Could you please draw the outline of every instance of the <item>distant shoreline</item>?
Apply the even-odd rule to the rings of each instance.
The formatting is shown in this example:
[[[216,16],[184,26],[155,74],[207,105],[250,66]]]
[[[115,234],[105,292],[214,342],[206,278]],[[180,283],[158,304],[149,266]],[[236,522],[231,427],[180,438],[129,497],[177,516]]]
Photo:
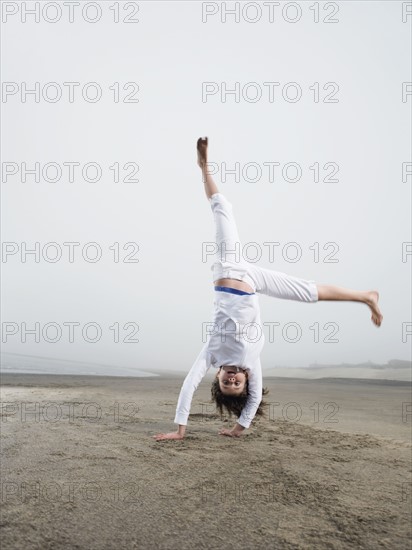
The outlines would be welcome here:
[[[6,352],[1,352],[0,376],[15,374],[27,375],[90,376],[99,378],[110,377],[126,379],[157,379],[161,377],[185,378],[192,364],[188,364],[187,369],[172,370],[161,368],[139,368],[138,365],[128,366],[50,357],[36,356]],[[380,364],[369,361],[360,363],[323,364],[313,363],[307,366],[287,366],[283,365],[269,366],[266,362],[263,368],[263,379],[269,379],[321,380],[325,379],[342,380],[366,380],[399,381],[406,383],[412,383],[412,362],[398,359],[392,359]],[[215,376],[212,368],[205,377]]]
[[[161,372],[143,377],[135,376],[84,374],[54,373],[20,372],[6,371],[0,373],[0,386],[7,386],[12,385],[13,380],[27,378],[32,376],[36,378],[61,378],[71,379],[80,378],[83,380],[88,378],[94,381],[108,379],[135,380],[162,379],[183,379],[187,373],[181,372]],[[333,376],[314,378],[292,377],[267,375],[263,374],[263,380],[278,380],[311,383],[327,383],[366,384],[396,386],[412,386],[412,381],[402,380],[368,378],[340,377],[331,377]]]

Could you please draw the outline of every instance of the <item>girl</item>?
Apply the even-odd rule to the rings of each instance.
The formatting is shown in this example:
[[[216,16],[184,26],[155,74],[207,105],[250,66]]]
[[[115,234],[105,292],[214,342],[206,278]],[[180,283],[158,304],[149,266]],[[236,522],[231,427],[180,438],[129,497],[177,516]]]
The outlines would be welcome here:
[[[221,413],[225,407],[231,417],[234,412],[239,418],[231,430],[221,429],[219,435],[239,437],[250,425],[254,417],[262,415],[264,402],[261,397],[268,392],[262,389],[262,377],[260,355],[265,341],[261,324],[258,293],[282,299],[296,300],[304,302],[315,302],[321,300],[340,300],[359,301],[368,305],[372,313],[371,319],[376,326],[380,326],[383,318],[378,305],[379,295],[377,291],[358,291],[330,285],[319,285],[313,280],[306,280],[261,267],[241,259],[241,246],[231,203],[219,191],[212,177],[207,171],[208,137],[197,140],[198,164],[202,171],[205,191],[213,212],[216,229],[216,243],[218,248],[215,262],[212,266],[214,287],[216,292],[214,303],[214,318],[208,339],[186,377],[179,395],[174,422],[178,427],[176,432],[153,435],[156,440],[184,438],[192,397],[200,382],[210,367],[218,369],[211,391],[212,397]]]

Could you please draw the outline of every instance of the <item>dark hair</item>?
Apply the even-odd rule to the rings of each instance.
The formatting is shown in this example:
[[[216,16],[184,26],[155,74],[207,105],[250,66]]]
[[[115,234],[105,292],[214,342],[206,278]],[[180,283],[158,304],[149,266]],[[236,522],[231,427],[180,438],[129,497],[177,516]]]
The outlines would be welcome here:
[[[211,393],[211,401],[215,402],[216,406],[222,417],[225,408],[231,418],[233,413],[238,417],[240,416],[243,408],[245,407],[249,393],[249,383],[247,375],[245,385],[243,392],[239,395],[228,395],[223,393],[220,388],[218,375],[216,376],[212,382]],[[263,408],[268,404],[262,399],[256,412],[255,417],[266,416]],[[270,391],[266,388],[262,388],[262,396],[267,395]]]

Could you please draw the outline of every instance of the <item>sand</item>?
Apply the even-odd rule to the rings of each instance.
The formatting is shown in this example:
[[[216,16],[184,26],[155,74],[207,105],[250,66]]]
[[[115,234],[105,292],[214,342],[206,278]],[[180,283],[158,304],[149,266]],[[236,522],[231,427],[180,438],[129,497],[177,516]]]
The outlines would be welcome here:
[[[265,378],[264,385],[269,388],[267,417],[259,420],[238,439],[218,435],[219,428],[234,422],[218,416],[209,402],[210,386],[206,378],[195,394],[186,437],[183,441],[154,441],[152,434],[176,429],[173,420],[182,377],[138,378],[9,374],[2,376],[2,410],[1,435],[2,469],[1,528],[2,550],[15,549],[246,549],[409,549],[411,538],[411,387],[405,382],[345,380],[341,379],[311,380]]]

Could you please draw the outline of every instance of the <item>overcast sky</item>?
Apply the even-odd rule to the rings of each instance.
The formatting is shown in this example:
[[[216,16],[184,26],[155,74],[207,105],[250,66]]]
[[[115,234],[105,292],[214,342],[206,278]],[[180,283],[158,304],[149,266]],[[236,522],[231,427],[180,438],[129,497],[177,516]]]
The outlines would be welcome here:
[[[263,370],[277,366],[410,359],[411,339],[411,214],[411,84],[410,28],[412,15],[402,14],[406,2],[289,3],[293,6],[239,3],[238,18],[222,11],[236,8],[234,2],[101,2],[82,9],[42,1],[37,15],[24,14],[35,2],[4,2],[2,32],[3,125],[2,138],[2,297],[3,351],[155,370],[189,370],[203,344],[202,326],[213,318],[212,255],[201,254],[214,239],[213,217],[196,162],[196,138],[207,135],[218,188],[232,202],[246,259],[296,276],[360,290],[378,289],[384,320],[379,330],[371,322],[368,307],[359,303],[328,302],[305,304],[259,296],[267,341],[261,357]],[[20,256],[25,247],[32,250],[38,241],[39,255]],[[25,322],[28,330],[38,327],[38,343],[32,333],[23,338]],[[37,167],[39,177],[27,172]]]

